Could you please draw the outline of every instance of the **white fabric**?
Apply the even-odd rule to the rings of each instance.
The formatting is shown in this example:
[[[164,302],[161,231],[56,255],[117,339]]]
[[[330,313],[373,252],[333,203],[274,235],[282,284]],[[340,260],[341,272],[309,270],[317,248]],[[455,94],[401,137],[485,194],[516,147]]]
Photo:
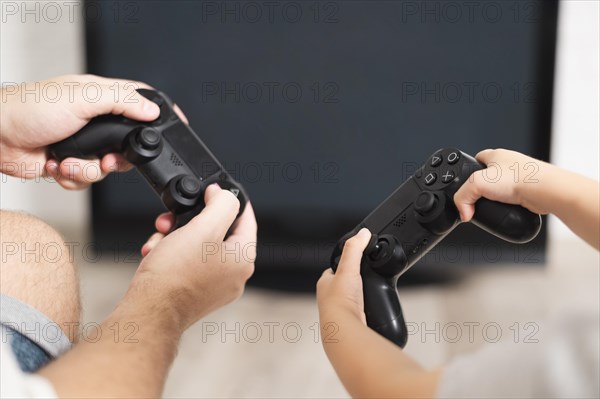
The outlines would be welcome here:
[[[3,341],[0,344],[0,398],[58,398],[51,384],[44,378],[22,372],[19,367],[16,359],[9,344]]]
[[[542,327],[546,331],[538,343],[506,343],[490,344],[481,351],[456,358],[444,371],[437,394],[441,398],[600,398],[600,318],[598,314],[573,311]]]

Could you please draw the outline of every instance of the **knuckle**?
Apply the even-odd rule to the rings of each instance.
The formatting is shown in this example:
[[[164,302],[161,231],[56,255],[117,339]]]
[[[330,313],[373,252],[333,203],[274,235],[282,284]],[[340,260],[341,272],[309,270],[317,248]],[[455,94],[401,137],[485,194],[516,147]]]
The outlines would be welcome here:
[[[346,241],[344,245],[344,251],[353,251],[359,249],[360,243],[358,237],[354,236]]]

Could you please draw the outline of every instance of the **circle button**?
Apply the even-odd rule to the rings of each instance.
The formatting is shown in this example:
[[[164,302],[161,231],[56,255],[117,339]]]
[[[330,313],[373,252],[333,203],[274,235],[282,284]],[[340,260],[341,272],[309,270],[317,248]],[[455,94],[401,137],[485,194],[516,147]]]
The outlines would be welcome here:
[[[449,154],[447,158],[448,164],[454,164],[459,161],[460,157],[459,153],[457,152],[453,152]]]

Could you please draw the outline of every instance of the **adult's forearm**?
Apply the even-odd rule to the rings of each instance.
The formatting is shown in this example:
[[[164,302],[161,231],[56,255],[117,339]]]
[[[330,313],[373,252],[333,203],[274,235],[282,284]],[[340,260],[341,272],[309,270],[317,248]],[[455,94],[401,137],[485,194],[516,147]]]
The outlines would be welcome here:
[[[81,341],[71,351],[42,369],[39,374],[48,379],[53,385],[59,397],[159,397],[162,393],[168,370],[176,354],[178,341],[182,331],[181,324],[165,303],[159,304],[149,296],[141,292],[130,293],[101,326],[101,338],[96,342],[91,342],[90,337]]]
[[[428,371],[424,369],[397,346],[375,332],[365,325],[353,315],[340,313],[333,315],[321,314],[321,322],[324,348],[340,379],[352,397],[383,397],[404,398],[433,397],[436,392],[440,371]],[[337,329],[337,333],[333,336],[329,334],[333,331],[333,325]]]

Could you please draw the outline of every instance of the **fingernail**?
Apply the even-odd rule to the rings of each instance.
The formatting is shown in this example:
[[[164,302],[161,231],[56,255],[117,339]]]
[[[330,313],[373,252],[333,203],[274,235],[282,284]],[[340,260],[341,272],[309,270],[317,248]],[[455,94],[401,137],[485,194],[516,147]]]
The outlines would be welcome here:
[[[73,165],[68,165],[68,174],[71,179],[75,178],[79,174],[81,170],[80,166],[76,164],[71,164]]]
[[[46,167],[48,174],[52,177],[56,176],[58,173],[58,163],[56,162],[51,161],[47,163]]]
[[[366,228],[362,228],[358,233],[357,235],[362,236],[369,236],[370,238],[371,234],[370,231]]]
[[[150,116],[156,116],[160,113],[160,109],[158,105],[155,103],[151,101],[145,101],[143,108],[144,113],[148,114]]]

